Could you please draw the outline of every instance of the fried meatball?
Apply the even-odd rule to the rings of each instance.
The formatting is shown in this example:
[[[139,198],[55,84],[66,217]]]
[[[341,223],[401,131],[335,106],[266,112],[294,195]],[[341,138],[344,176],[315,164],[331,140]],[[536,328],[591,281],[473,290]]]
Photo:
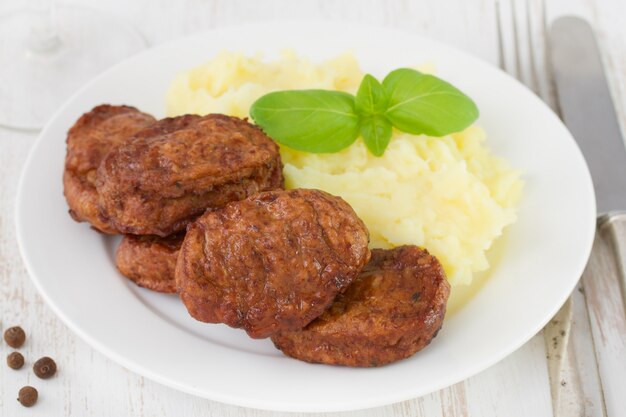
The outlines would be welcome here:
[[[343,199],[318,190],[292,189],[294,190],[264,192],[205,214],[189,226],[178,259],[176,277],[179,294],[191,316],[200,321],[212,323],[225,323],[231,327],[244,328],[252,338],[263,338],[281,330],[300,329],[321,314],[332,302],[357,276],[370,257],[367,228]]]
[[[97,173],[100,215],[117,229],[129,234],[148,234],[164,236],[184,230],[186,225],[209,208],[219,207],[231,201],[240,200],[259,191],[283,188],[282,166],[277,145],[258,128],[238,118],[215,114],[202,117],[190,115],[164,119],[138,133],[126,144],[115,149],[104,158]]]
[[[412,246],[404,246],[390,250],[372,249],[372,258],[355,282],[349,286],[345,293],[339,295],[331,307],[301,331],[284,331],[271,336],[275,346],[288,356],[308,362],[359,367],[380,366],[409,357],[426,346],[436,335],[442,324],[450,288],[440,263],[425,250]]]
[[[109,151],[123,143],[134,134],[140,130],[155,122],[154,118],[132,107],[122,106],[101,105],[81,116],[69,131],[67,138],[67,151],[63,178],[64,188],[64,194],[70,208],[69,212],[73,219],[79,222],[85,221],[90,223],[96,229],[106,233],[116,233],[115,229],[99,218],[98,213],[98,197],[95,185],[97,168],[104,157]]]
[[[184,238],[184,234],[177,234],[164,238],[148,235],[143,236],[129,235],[124,236],[116,252],[116,266],[121,273],[141,287],[159,292],[176,293],[175,274],[175,269],[179,251]]]

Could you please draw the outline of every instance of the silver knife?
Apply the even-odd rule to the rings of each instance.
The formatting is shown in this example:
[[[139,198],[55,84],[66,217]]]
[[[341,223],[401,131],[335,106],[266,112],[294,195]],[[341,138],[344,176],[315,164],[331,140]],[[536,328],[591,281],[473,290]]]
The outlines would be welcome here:
[[[589,262],[582,278],[597,367],[602,390],[601,404],[596,404],[604,415],[611,417],[624,415],[626,408],[626,396],[623,391],[626,381],[626,310],[624,301],[626,284],[625,276],[626,258],[626,150],[596,41],[592,29],[585,20],[575,17],[563,17],[556,20],[551,27],[550,52],[559,105],[563,120],[575,138],[585,157],[593,179],[599,217],[598,230]],[[581,379],[591,376],[583,370],[578,374]],[[579,396],[585,397],[585,393],[580,391]]]
[[[604,214],[618,210],[626,210],[626,151],[597,45],[591,27],[582,19],[575,17],[561,17],[552,24],[550,50],[560,109],[565,123],[574,136],[585,157],[591,173],[596,194],[598,214]]]

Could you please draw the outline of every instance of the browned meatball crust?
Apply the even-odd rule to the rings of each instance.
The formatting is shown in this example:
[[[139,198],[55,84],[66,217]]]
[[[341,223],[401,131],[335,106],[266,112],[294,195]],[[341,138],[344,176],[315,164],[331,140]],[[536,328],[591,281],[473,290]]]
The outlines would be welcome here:
[[[349,286],[345,293],[341,294],[327,311],[300,331],[283,331],[272,336],[273,344],[287,355],[307,362],[360,367],[380,366],[409,357],[426,346],[436,335],[442,324],[450,289],[440,263],[426,251],[414,246],[404,246],[390,250],[372,249],[372,258],[355,282]]]
[[[332,302],[358,275],[370,256],[367,245],[369,237],[366,227],[344,200],[318,190],[294,189],[293,190],[264,192],[205,214],[189,226],[178,260],[176,277],[179,294],[191,316],[201,321],[212,323],[223,323],[236,328],[244,328],[252,338],[263,338],[281,330],[300,329],[321,314]]]
[[[67,138],[67,151],[63,178],[64,188],[64,194],[70,208],[69,212],[73,219],[79,222],[85,221],[90,223],[95,228],[106,233],[116,233],[117,231],[98,217],[98,197],[95,185],[97,168],[104,157],[109,151],[127,141],[133,134],[155,122],[154,118],[132,107],[122,106],[100,105],[81,116],[69,131]]]
[[[179,251],[184,238],[184,234],[178,234],[163,238],[149,235],[142,236],[125,235],[117,249],[116,258],[116,266],[122,274],[142,287],[159,292],[176,293],[175,274],[175,269]]]
[[[215,114],[201,117],[190,115],[164,119],[135,135],[132,140],[109,153],[102,162],[97,174],[100,214],[102,218],[124,233],[166,236],[185,229],[186,225],[208,208],[220,207],[231,201],[240,200],[259,191],[283,188],[282,166],[277,145],[258,128],[238,118]]]

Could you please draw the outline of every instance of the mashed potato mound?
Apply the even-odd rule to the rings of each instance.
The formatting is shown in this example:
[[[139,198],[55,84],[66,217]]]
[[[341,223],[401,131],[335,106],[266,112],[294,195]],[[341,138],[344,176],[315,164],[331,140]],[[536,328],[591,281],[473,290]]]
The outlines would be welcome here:
[[[342,197],[349,202],[371,231],[371,247],[388,248],[405,244],[415,244],[426,248],[441,261],[452,286],[470,284],[474,274],[489,267],[486,252],[507,225],[516,220],[515,206],[520,197],[522,186],[518,171],[512,170],[505,161],[492,155],[485,143],[486,135],[480,127],[472,126],[464,131],[441,138],[412,135],[396,131],[384,155],[375,158],[360,139],[347,149],[335,154],[310,154],[281,147],[287,188],[318,188]],[[250,105],[262,95],[275,90],[319,88],[355,92],[363,75],[354,56],[348,53],[317,65],[287,50],[277,61],[264,61],[261,56],[247,57],[239,53],[223,52],[207,63],[179,74],[167,94],[167,115],[221,113],[247,118]]]
[[[263,95],[272,91],[292,89],[324,89],[348,91],[354,93],[357,89],[363,75],[356,60],[352,54],[346,53],[324,63],[316,65],[290,51],[283,51],[279,60],[272,62],[264,62],[261,55],[247,57],[240,53],[223,51],[212,60],[203,65],[193,68],[178,75],[170,86],[166,102],[168,115],[221,113],[241,117],[248,117],[249,108],[254,101]]]

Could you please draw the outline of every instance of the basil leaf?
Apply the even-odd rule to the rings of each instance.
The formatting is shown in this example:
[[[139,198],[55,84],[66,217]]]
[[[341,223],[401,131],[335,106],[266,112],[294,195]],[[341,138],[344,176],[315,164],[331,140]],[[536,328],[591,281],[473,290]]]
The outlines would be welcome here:
[[[472,100],[452,85],[434,76],[421,73],[415,70],[403,68],[393,71],[387,75],[382,84],[389,97],[388,107],[385,114],[394,127],[402,131],[413,134],[425,134],[431,136],[442,136],[463,130],[476,120],[479,114],[478,108]]]
[[[361,122],[361,134],[367,147],[374,156],[382,156],[390,141],[392,134],[392,125],[386,117],[381,115],[377,115],[363,118]]]
[[[368,73],[363,79],[356,94],[355,105],[357,113],[361,116],[380,114],[384,113],[387,108],[388,100],[387,95],[380,82]]]
[[[344,92],[321,90],[292,90],[269,93],[261,97],[251,107],[250,114],[254,121],[264,130],[266,134],[279,143],[294,149],[314,153],[329,153],[336,152],[350,145],[356,140],[359,130],[359,118],[356,113],[354,96]]]

